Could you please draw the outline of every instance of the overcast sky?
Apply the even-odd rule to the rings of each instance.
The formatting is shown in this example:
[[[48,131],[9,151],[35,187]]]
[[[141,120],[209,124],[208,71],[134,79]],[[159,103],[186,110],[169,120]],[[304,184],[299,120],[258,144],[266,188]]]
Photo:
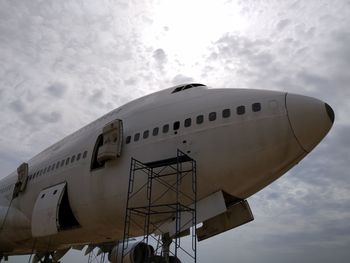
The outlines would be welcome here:
[[[350,116],[350,1],[342,0],[275,1],[181,0],[158,1],[56,0],[0,0],[0,177],[7,175],[21,163],[60,139],[111,110],[133,99],[183,82],[196,81],[217,88],[248,88],[282,90],[313,96],[328,102],[336,112],[335,125],[323,142],[297,166],[276,182],[249,199],[255,218],[253,222],[199,244],[199,263],[221,262],[298,263],[349,262],[350,254]],[[62,262],[87,262],[80,252],[70,252]],[[26,257],[14,257],[9,262],[28,262]]]

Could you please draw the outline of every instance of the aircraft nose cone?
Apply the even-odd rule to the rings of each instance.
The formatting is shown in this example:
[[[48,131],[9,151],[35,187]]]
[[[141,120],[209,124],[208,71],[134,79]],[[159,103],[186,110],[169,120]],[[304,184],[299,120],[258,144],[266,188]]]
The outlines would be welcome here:
[[[334,121],[335,115],[333,109],[327,104],[317,99],[305,96],[298,95],[294,94],[287,94],[286,99],[286,106],[291,126],[293,130],[294,134],[301,146],[305,151],[310,152],[325,136],[328,132],[332,126]]]

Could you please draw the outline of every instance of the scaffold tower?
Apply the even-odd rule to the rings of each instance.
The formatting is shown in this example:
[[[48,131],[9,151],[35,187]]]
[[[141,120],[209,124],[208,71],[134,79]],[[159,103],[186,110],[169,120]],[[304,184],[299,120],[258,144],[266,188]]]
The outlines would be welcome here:
[[[124,234],[122,250],[122,263],[129,252],[129,240],[136,236],[143,237],[140,241],[152,247],[152,252],[146,262],[181,262],[180,259],[184,259],[187,262],[196,262],[197,258],[196,218],[197,187],[196,162],[186,154],[177,149],[176,157],[144,163],[133,158],[131,160],[128,191],[126,204]],[[185,239],[182,238],[186,236],[190,236]]]

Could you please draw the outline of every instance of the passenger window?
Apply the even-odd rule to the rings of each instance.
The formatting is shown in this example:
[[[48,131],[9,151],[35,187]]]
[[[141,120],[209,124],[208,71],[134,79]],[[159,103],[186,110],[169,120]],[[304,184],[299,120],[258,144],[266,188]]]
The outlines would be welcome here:
[[[237,114],[239,115],[243,115],[245,112],[245,106],[241,106],[237,107],[236,111],[237,109]]]
[[[84,151],[83,155],[83,159],[85,159],[87,157],[87,153],[89,152],[85,151]]]
[[[157,127],[156,126],[153,130],[153,134],[152,132],[153,136],[157,136],[159,132],[159,128]]]
[[[149,136],[149,132],[147,129],[145,132],[144,130],[143,137],[145,139],[147,139]]]
[[[198,124],[202,124],[204,120],[204,116],[203,115],[199,115],[198,117],[197,115],[196,122]]]
[[[215,121],[216,119],[216,112],[211,112],[209,115],[209,121]]]
[[[70,164],[69,163],[70,158],[68,157],[66,160],[66,165]]]
[[[259,103],[253,103],[252,106],[252,110],[253,112],[257,112],[261,110],[261,104]]]
[[[131,141],[131,136],[127,136],[126,139],[126,144],[129,144]]]
[[[138,141],[140,138],[140,133],[136,133],[134,136],[134,141]]]
[[[60,162],[57,162],[56,167],[56,169],[58,169],[60,164]]]
[[[81,153],[80,152],[77,156],[77,161],[79,161],[81,157]]]
[[[174,130],[178,130],[180,127],[180,123],[181,122],[178,121],[174,122],[173,127]]]
[[[44,173],[45,175],[47,168],[44,168],[43,174]]]
[[[184,126],[186,127],[190,127],[191,125],[191,118],[187,118],[186,120],[185,118]]]
[[[73,155],[71,159],[71,163],[73,163],[75,160],[75,155]]]
[[[222,117],[225,118],[229,118],[231,114],[231,113],[230,109],[224,109],[222,112]]]
[[[51,168],[51,166],[48,166],[47,171],[50,172]]]
[[[167,124],[163,126],[163,133],[167,133],[169,130],[169,125]]]
[[[65,162],[65,160],[62,160],[61,163],[61,167],[63,167]]]

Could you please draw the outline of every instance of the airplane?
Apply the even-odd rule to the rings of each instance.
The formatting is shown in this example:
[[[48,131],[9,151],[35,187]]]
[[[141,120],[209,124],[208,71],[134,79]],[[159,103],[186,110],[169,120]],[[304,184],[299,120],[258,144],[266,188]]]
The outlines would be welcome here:
[[[56,143],[21,165],[16,170],[0,181],[0,260],[9,256],[35,254],[33,262],[57,262],[71,248],[79,248],[89,244],[87,253],[96,247],[105,248],[112,263],[120,262],[120,255],[116,252],[124,235],[125,212],[130,170],[130,160],[134,158],[145,163],[171,159],[178,149],[196,161],[197,185],[197,223],[204,223],[200,239],[206,239],[253,220],[253,216],[247,202],[242,202],[276,180],[301,161],[324,138],[331,128],[335,117],[334,112],[328,104],[312,97],[277,91],[224,88],[211,88],[199,83],[189,83],[165,89],[132,101],[112,111]],[[211,225],[232,213],[236,221],[225,225],[214,225],[215,231],[209,232]],[[142,262],[134,244],[132,248],[134,255],[128,262]],[[170,232],[172,220],[168,217],[159,224],[168,226]],[[237,203],[243,204],[245,210],[234,208]],[[141,232],[134,230],[135,236]]]

